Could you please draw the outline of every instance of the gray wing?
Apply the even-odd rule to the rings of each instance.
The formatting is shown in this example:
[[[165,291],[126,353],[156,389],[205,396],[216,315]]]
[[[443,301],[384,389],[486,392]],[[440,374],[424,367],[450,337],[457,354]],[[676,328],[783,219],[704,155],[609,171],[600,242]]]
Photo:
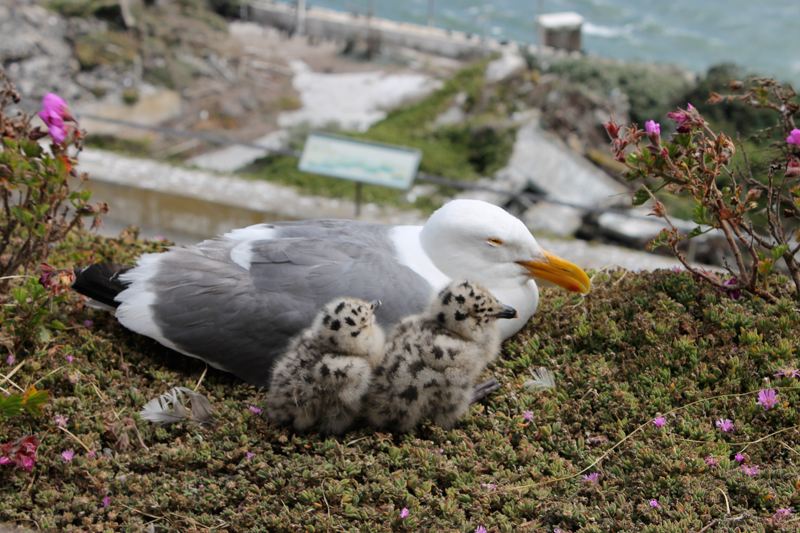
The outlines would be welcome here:
[[[337,297],[348,296],[369,300],[380,299],[383,304],[375,317],[387,330],[405,316],[423,311],[433,291],[428,282],[408,268],[397,263],[385,226],[350,222],[316,221],[312,223],[294,223],[285,228],[276,223],[277,238],[251,242],[251,262],[249,271],[230,260],[230,250],[239,242],[207,241],[196,247],[172,250],[158,265],[158,273],[150,278],[151,289],[157,296],[151,310],[163,336],[179,349],[235,374],[249,383],[268,387],[271,370],[276,360],[285,350],[291,338],[307,327],[324,304]]]

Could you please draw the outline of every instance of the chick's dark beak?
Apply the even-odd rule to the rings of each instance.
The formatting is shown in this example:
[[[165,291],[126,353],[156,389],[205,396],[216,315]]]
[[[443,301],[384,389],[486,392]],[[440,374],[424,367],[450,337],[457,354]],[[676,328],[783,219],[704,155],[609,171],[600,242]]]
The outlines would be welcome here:
[[[518,318],[518,314],[516,310],[512,307],[507,305],[504,305],[502,310],[492,316],[499,319],[509,319]]]

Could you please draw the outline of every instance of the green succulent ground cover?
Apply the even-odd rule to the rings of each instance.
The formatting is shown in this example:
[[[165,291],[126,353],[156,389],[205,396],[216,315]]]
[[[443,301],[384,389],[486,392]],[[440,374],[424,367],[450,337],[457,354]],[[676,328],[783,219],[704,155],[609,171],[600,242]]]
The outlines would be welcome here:
[[[0,445],[34,432],[42,441],[32,472],[0,466],[0,522],[48,529],[142,532],[151,524],[155,531],[472,531],[481,526],[490,531],[670,532],[705,531],[797,531],[792,515],[776,521],[775,512],[800,504],[799,380],[772,375],[798,365],[799,312],[788,294],[776,306],[752,299],[731,300],[727,294],[696,283],[685,273],[661,271],[642,274],[598,274],[588,298],[545,288],[538,313],[524,330],[505,344],[501,358],[484,373],[502,380],[504,388],[470,410],[457,429],[447,432],[426,423],[408,434],[394,435],[363,428],[336,439],[275,427],[249,408],[263,406],[265,393],[209,368],[198,389],[214,404],[217,428],[183,424],[159,428],[137,417],[144,403],[175,386],[195,387],[205,370],[204,365],[125,330],[110,315],[83,307],[76,297],[52,312],[68,329],[54,333],[48,341],[30,342],[16,357],[24,363],[11,380],[23,388],[32,384],[53,394],[42,418],[22,417],[0,421]],[[130,261],[141,252],[162,250],[164,243],[143,242],[132,232],[113,240],[82,235],[61,246],[54,256],[64,264],[102,260]],[[547,367],[556,377],[556,389],[527,391],[530,368]],[[3,339],[10,339],[18,326],[10,298],[4,294]],[[779,403],[767,411],[755,401],[761,388],[776,389]],[[733,456],[741,452],[749,469],[759,464],[760,475],[747,476]],[[732,419],[736,430],[724,433],[714,425],[717,419]],[[69,417],[64,429],[57,427],[55,416]],[[651,421],[659,415],[667,420],[660,430]],[[596,483],[581,480],[589,473],[600,474]],[[60,454],[67,449],[75,453],[68,463]],[[3,358],[2,373],[10,371]]]

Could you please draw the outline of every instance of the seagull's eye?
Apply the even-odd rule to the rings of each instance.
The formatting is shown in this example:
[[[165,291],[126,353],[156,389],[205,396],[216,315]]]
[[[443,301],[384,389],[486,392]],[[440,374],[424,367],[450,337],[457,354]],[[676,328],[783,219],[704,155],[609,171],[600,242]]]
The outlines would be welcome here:
[[[503,244],[503,241],[497,238],[489,238],[488,241],[491,244],[497,246],[499,246]]]

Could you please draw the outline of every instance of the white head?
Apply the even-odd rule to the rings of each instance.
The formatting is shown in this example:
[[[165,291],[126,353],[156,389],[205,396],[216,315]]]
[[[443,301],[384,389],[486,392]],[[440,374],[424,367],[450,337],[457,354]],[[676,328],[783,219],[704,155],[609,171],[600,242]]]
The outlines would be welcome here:
[[[551,281],[571,291],[586,293],[590,290],[589,278],[579,267],[541,249],[537,242],[522,222],[499,207],[485,202],[474,200],[454,200],[444,205],[431,216],[420,233],[421,245],[436,267],[452,279],[470,279],[488,287],[497,295],[497,291],[518,288],[526,284],[536,277]]]

